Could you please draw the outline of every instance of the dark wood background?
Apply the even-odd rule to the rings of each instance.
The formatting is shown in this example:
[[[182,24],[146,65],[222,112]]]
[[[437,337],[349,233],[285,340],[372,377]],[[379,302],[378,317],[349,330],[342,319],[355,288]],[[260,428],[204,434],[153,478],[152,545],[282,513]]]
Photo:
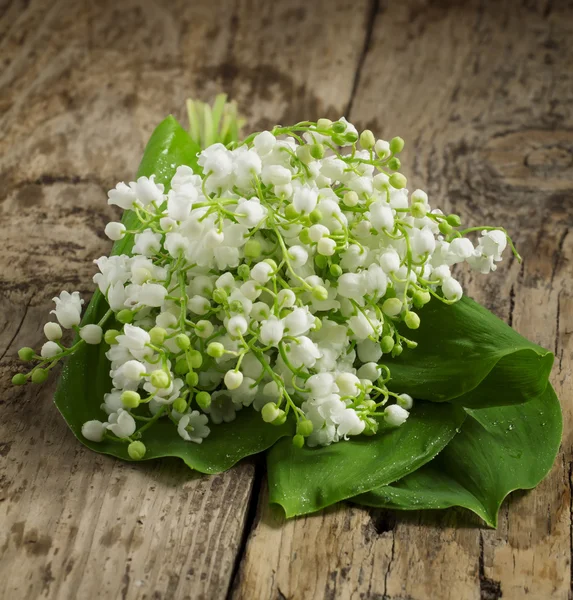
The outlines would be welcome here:
[[[0,598],[244,599],[469,600],[571,598],[571,523],[573,270],[572,257],[573,189],[573,5],[559,0],[494,1],[271,1],[0,0],[0,397]],[[521,265],[510,259],[491,277],[463,275],[468,292],[525,335],[556,352],[552,381],[563,404],[565,427],[562,450],[549,477],[533,492],[514,494],[502,507],[499,529],[491,531],[466,512],[400,514],[341,505],[309,517],[286,522],[267,506],[264,465],[252,459],[217,477],[196,476],[176,460],[133,465],[90,452],[76,441],[51,403],[54,381],[40,389],[10,387],[20,345],[39,346],[52,295],[63,288],[92,292],[93,259],[110,249],[102,227],[114,214],[104,195],[117,181],[134,176],[145,142],[156,124],[170,112],[183,119],[187,96],[210,100],[222,90],[237,100],[250,129],[324,116],[346,117],[386,138],[399,134],[405,139],[404,170],[413,185],[428,190],[432,202],[459,213],[468,223],[501,223],[511,231],[525,260]]]

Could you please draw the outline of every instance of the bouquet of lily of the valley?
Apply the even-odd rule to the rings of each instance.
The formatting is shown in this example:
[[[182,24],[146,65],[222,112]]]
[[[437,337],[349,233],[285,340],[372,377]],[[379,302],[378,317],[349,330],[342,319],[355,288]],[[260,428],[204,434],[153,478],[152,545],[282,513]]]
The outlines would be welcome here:
[[[520,258],[504,228],[493,226],[463,226],[459,217],[431,207],[427,194],[419,189],[409,193],[399,165],[403,139],[378,140],[370,130],[359,131],[345,119],[308,121],[239,137],[240,124],[235,107],[220,96],[213,106],[189,101],[190,131],[169,117],[152,133],[135,182],[119,184],[108,193],[108,202],[125,210],[122,221],[109,223],[104,231],[115,243],[110,255],[95,259],[97,289],[83,317],[80,293],[64,291],[55,299],[55,319],[45,325],[46,341],[39,352],[22,347],[20,357],[35,364],[29,372],[14,375],[14,384],[42,383],[59,360],[66,358],[55,402],[76,436],[90,448],[131,461],[177,455],[192,468],[205,473],[223,472],[245,456],[266,451],[271,502],[282,505],[288,517],[308,513],[344,499],[367,505],[405,509],[467,507],[494,525],[500,503],[512,489],[534,487],[550,469],[562,435],[559,403],[548,381],[553,355],[525,339],[464,294],[451,269],[466,266],[485,275],[495,270],[505,250]],[[66,345],[63,330],[75,330],[75,340]]]

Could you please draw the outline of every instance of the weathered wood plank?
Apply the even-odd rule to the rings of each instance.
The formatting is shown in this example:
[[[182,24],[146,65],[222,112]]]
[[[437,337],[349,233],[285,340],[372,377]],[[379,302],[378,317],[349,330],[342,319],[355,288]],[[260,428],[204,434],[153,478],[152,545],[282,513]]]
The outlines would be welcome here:
[[[310,518],[281,522],[267,506],[265,494],[241,566],[234,598],[362,598],[407,599],[447,598],[458,600],[510,598],[570,598],[571,580],[571,465],[573,444],[571,399],[573,309],[572,266],[573,183],[570,166],[573,160],[571,99],[573,95],[571,7],[564,2],[488,3],[417,2],[380,6],[349,117],[388,138],[398,134],[408,141],[403,161],[412,186],[427,189],[432,202],[458,213],[469,223],[498,222],[511,230],[525,260],[521,266],[510,259],[491,277],[463,275],[469,293],[515,327],[522,334],[557,352],[552,379],[565,411],[563,449],[549,477],[533,492],[515,494],[503,507],[498,531],[480,529],[478,520],[464,513],[392,515],[375,530],[379,513],[357,508],[329,510]]]
[[[172,460],[134,466],[89,452],[76,441],[50,401],[55,387],[12,389],[9,376],[17,369],[16,352],[21,345],[39,346],[50,298],[62,288],[91,292],[92,259],[110,249],[102,234],[104,224],[116,215],[105,203],[105,190],[135,173],[145,142],[155,125],[170,112],[183,119],[186,96],[208,99],[223,90],[235,97],[253,129],[275,121],[290,121],[326,113],[338,118],[348,103],[364,39],[367,1],[319,2],[312,11],[303,0],[288,3],[248,2],[172,2],[162,6],[150,0],[94,3],[36,1],[11,3],[0,17],[2,68],[0,72],[0,213],[3,225],[3,251],[0,260],[0,384],[3,415],[0,427],[0,597],[10,598],[222,598],[230,585],[253,487],[253,462],[247,462],[225,474],[211,478],[193,476],[186,467]],[[353,42],[348,48],[336,43],[342,33]]]

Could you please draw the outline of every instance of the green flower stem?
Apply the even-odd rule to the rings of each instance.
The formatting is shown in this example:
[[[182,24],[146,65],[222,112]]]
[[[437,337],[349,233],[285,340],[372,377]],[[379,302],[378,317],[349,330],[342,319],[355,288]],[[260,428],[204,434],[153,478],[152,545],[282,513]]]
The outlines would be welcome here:
[[[148,422],[135,432],[139,435],[139,436],[148,429],[164,414],[168,406],[169,405],[165,404],[160,407],[155,415],[151,418],[150,418]]]

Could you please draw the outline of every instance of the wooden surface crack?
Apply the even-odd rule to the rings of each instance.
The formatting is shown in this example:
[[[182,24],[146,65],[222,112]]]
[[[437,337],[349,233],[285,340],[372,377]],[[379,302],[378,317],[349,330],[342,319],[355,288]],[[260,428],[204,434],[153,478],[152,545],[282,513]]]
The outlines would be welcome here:
[[[24,312],[15,332],[11,338],[6,346],[5,350],[3,352],[0,356],[1,361],[6,355],[20,332],[25,321],[33,298],[35,294],[33,292],[29,297],[25,305]]]
[[[371,0],[366,17],[364,41],[361,53],[358,59],[348,103],[346,107],[345,114],[346,118],[350,120],[354,100],[358,89],[363,68],[367,55],[371,46],[372,37],[376,20],[380,7],[380,0]]]
[[[501,588],[501,582],[491,579],[485,575],[484,543],[483,532],[480,532],[479,539],[479,557],[478,561],[480,592],[480,600],[498,600],[503,596],[503,592]]]
[[[241,567],[246,551],[250,535],[253,531],[259,505],[261,498],[261,487],[264,481],[265,471],[264,456],[258,456],[253,458],[254,462],[254,473],[251,490],[248,501],[248,507],[245,517],[240,541],[237,549],[226,595],[226,600],[230,600],[238,587],[241,573]]]
[[[384,576],[383,594],[382,597],[384,599],[389,598],[388,591],[388,581],[391,570],[395,559],[396,536],[393,528],[391,531],[392,538],[390,554],[390,557]]]

